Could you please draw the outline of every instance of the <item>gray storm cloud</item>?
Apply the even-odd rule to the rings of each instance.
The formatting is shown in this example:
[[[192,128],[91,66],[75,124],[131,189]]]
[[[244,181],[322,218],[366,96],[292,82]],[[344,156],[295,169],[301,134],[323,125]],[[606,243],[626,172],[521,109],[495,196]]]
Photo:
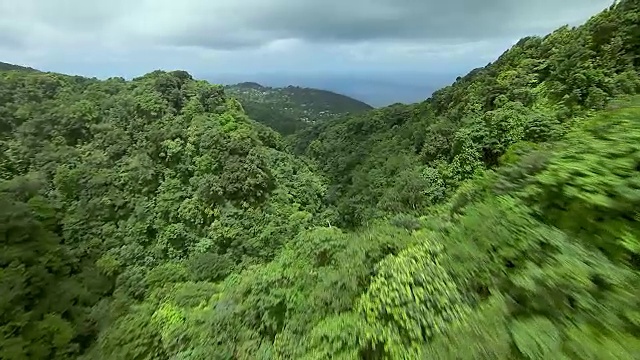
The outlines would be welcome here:
[[[103,39],[123,43],[137,41],[146,44],[173,46],[191,46],[215,49],[229,49],[258,47],[280,39],[295,39],[311,43],[345,43],[382,40],[458,41],[467,42],[494,38],[515,37],[547,31],[560,24],[578,22],[610,4],[610,0],[535,0],[531,1],[499,0],[484,1],[472,0],[295,0],[145,0],[133,2],[126,0],[93,1],[81,0],[0,0],[0,29],[4,30],[0,40],[0,45],[13,46],[46,37],[46,31],[56,31],[71,37],[81,34],[90,39]]]

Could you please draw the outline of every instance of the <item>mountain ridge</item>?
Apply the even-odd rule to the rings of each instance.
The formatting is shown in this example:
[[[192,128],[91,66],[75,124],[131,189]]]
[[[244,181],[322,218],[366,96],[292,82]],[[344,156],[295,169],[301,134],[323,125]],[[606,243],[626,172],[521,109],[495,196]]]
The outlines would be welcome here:
[[[264,86],[255,82],[245,82],[236,84],[223,86],[226,92],[240,101],[249,117],[257,121],[273,128],[285,135],[291,134],[304,128],[310,124],[317,122],[321,122],[341,116],[361,113],[373,109],[373,107],[359,100],[332,91],[291,85],[284,87],[274,87]]]
[[[27,71],[0,71],[0,265],[0,354],[6,359],[61,360],[349,359],[372,360],[411,359],[541,360],[548,359],[637,359],[640,345],[640,90],[640,0],[623,0],[576,28],[563,27],[544,37],[526,37],[489,65],[472,71],[419,104],[400,104],[317,122],[294,136],[301,156],[294,155],[283,136],[247,116],[239,100],[225,93],[224,87],[195,79],[185,71],[155,71],[129,81],[119,78],[101,80]]]
[[[265,86],[257,82],[248,81],[223,86],[225,91],[240,101],[245,111],[250,118],[279,132],[284,135],[290,135],[305,128],[310,124],[319,121],[323,121],[352,113],[354,114],[373,109],[373,107],[357,99],[329,90],[293,85],[278,87]],[[0,71],[13,71],[39,72],[41,71],[30,67],[0,62]]]

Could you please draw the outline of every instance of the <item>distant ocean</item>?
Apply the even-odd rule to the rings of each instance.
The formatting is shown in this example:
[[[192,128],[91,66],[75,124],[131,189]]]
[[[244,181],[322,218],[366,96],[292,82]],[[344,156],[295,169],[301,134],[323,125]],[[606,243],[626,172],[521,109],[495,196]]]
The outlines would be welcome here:
[[[270,73],[245,75],[235,74],[222,74],[198,76],[215,83],[232,84],[243,82],[256,82],[264,86],[281,87],[289,85],[327,90],[352,97],[376,107],[380,107],[397,103],[412,103],[425,100],[435,91],[454,82],[458,74],[428,73],[394,72],[383,72],[385,73],[353,74],[302,74]]]

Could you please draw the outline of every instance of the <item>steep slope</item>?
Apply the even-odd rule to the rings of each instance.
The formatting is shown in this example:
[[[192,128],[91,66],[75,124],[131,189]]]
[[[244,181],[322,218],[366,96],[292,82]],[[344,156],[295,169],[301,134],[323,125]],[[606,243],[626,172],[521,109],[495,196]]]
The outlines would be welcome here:
[[[0,71],[18,70],[23,71],[38,71],[38,70],[28,67],[21,66],[8,63],[0,62]]]
[[[372,217],[400,211],[419,213],[427,207],[442,200],[462,183],[484,169],[496,167],[509,146],[521,141],[541,143],[558,139],[576,119],[594,109],[602,109],[611,97],[638,92],[640,85],[640,35],[636,0],[626,1],[594,17],[578,28],[563,27],[546,36],[524,38],[494,62],[458,79],[455,84],[440,90],[424,103],[406,106],[394,106],[317,125],[299,134],[296,149],[316,160],[333,181],[332,195],[334,203],[339,207],[345,225],[360,225]],[[418,196],[413,196],[415,186],[426,186],[439,183],[435,188],[430,186]]]
[[[362,102],[346,96],[323,90],[290,86],[282,88],[265,87],[255,83],[241,83],[235,85],[225,86],[227,93],[238,99],[249,117],[274,129],[286,135],[306,127],[308,123],[322,122],[340,115],[355,114],[372,109],[372,107]]]
[[[103,81],[47,73],[6,71],[0,73],[0,247],[0,310],[0,351],[3,359],[66,359],[76,357],[93,347],[100,331],[137,306],[154,286],[163,286],[171,281],[217,281],[248,267],[270,261],[300,230],[328,222],[322,216],[325,184],[304,161],[277,150],[282,147],[278,134],[267,129],[254,127],[235,100],[225,97],[222,87],[194,80],[186,72],[154,72],[129,82],[116,78]],[[103,354],[133,358],[126,347]],[[136,336],[129,331],[117,336]],[[149,351],[158,355],[160,348]]]

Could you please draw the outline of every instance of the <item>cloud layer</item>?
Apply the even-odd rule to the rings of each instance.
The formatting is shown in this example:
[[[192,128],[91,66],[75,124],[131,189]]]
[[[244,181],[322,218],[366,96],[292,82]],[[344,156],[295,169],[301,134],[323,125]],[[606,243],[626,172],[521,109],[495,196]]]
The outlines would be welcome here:
[[[0,29],[4,30],[0,43],[5,46],[20,44],[38,44],[57,37],[72,38],[76,41],[101,41],[112,45],[137,43],[172,46],[191,46],[214,49],[231,49],[264,46],[277,40],[290,39],[314,43],[347,43],[382,40],[445,41],[466,42],[496,38],[515,37],[546,31],[560,24],[579,22],[609,4],[610,0],[538,0],[532,1],[492,0],[487,1],[469,0],[224,0],[143,0],[134,2],[127,0],[20,0],[0,0]]]
[[[0,61],[14,62],[47,70],[95,76],[134,76],[155,69],[186,69],[198,76],[244,74],[246,80],[259,73],[380,73],[394,70],[462,74],[493,59],[522,36],[546,33],[563,24],[577,24],[611,4],[610,0],[291,0],[0,0]]]

